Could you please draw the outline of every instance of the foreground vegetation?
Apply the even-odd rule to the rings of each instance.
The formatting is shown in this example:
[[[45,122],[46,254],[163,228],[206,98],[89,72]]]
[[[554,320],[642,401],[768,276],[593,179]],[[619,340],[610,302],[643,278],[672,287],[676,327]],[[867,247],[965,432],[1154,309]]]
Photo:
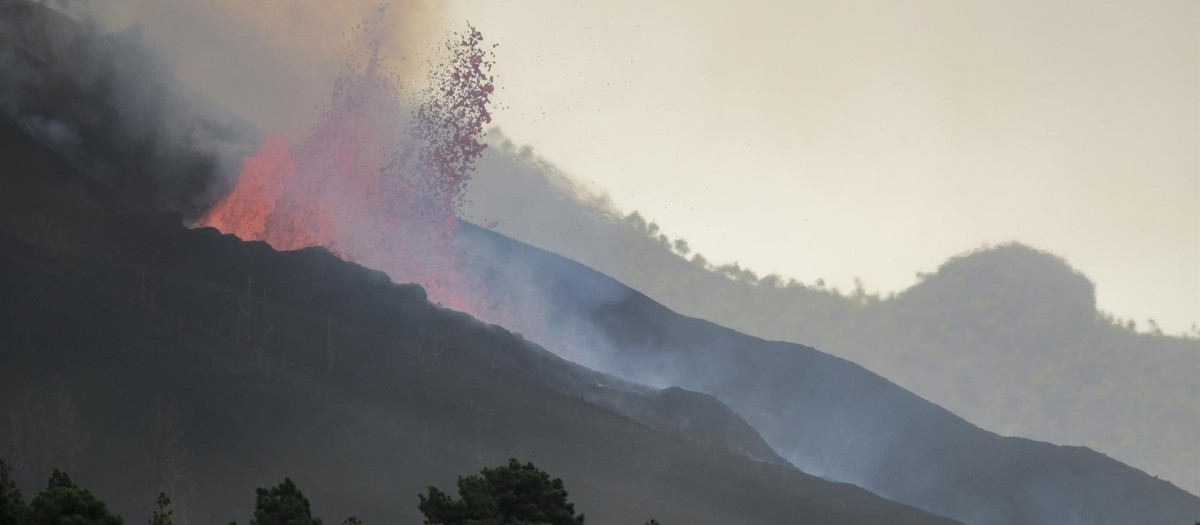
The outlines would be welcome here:
[[[457,478],[459,498],[455,499],[435,487],[429,487],[427,494],[419,495],[419,507],[427,525],[584,525],[584,514],[576,514],[561,479],[553,478],[532,464],[510,459],[507,465],[483,469],[480,474]],[[15,482],[8,464],[0,459],[0,525],[123,525],[124,518],[108,510],[107,505],[85,488],[74,483],[66,473],[55,469],[46,486],[28,505]],[[256,489],[256,505],[248,525],[322,525],[322,520],[312,515],[309,501],[290,478],[286,478],[278,486]],[[152,525],[174,525],[171,498],[160,491],[148,523]],[[342,525],[363,525],[362,521],[354,515],[342,520]],[[655,519],[646,525],[659,525]]]

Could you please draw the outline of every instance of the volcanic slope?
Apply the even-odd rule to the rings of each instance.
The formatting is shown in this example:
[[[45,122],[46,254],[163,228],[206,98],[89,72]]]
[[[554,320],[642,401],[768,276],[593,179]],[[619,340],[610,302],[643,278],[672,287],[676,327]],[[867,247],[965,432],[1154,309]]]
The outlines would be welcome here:
[[[78,179],[54,186],[55,176],[66,177],[70,170],[56,165],[53,156],[37,154],[38,148],[9,125],[0,141],[5,147],[6,170],[0,184],[5,230],[14,237],[5,241],[6,265],[4,297],[13,299],[5,304],[6,348],[17,349],[3,354],[8,389],[3,398],[8,417],[0,453],[13,456],[27,476],[41,476],[51,464],[103,473],[115,482],[119,473],[138,473],[137,468],[106,463],[121,450],[128,452],[123,460],[135,460],[131,447],[155,451],[148,471],[158,479],[149,486],[170,486],[172,492],[208,496],[213,491],[234,490],[229,480],[243,480],[245,488],[252,484],[243,477],[214,475],[222,461],[235,463],[227,472],[262,476],[258,484],[276,481],[268,478],[297,464],[317,463],[320,467],[307,468],[307,477],[345,489],[361,487],[336,474],[356,473],[374,489],[387,482],[378,469],[352,473],[345,459],[363,451],[363,446],[333,445],[321,450],[343,456],[337,461],[296,449],[324,431],[338,439],[373,439],[378,451],[384,441],[401,446],[415,439],[423,461],[430,455],[425,448],[431,438],[444,453],[459,459],[455,472],[470,472],[496,455],[533,456],[526,448],[555,441],[546,434],[531,438],[510,426],[522,424],[519,410],[483,411],[504,399],[547,401],[569,399],[595,411],[597,404],[617,410],[652,427],[684,434],[706,453],[729,448],[772,463],[782,462],[757,434],[715,399],[674,388],[656,392],[594,374],[564,362],[519,341],[497,342],[468,330],[462,335],[456,329],[471,325],[464,316],[455,323],[439,317],[450,314],[427,305],[412,288],[397,288],[413,292],[403,301],[382,298],[340,278],[340,270],[322,269],[322,264],[343,268],[319,250],[279,256],[259,245],[252,249],[228,239],[220,242],[213,232],[185,234],[178,231],[178,220],[166,220],[155,227],[133,219],[121,220],[105,211],[103,203],[118,199],[123,202],[145,200],[138,197],[163,179],[146,166],[200,173],[192,168],[210,163],[193,161],[190,148],[170,149],[153,163],[137,160],[146,149],[136,142],[111,144],[95,138],[126,136],[104,126],[122,113],[104,110],[105,96],[87,100],[70,87],[73,77],[69,74],[57,81],[30,83],[27,92],[55,94],[43,103],[17,108],[23,123],[41,124],[41,135],[48,139],[62,138],[48,122],[87,123],[76,136],[84,141],[84,156],[109,157],[109,162],[90,162],[78,155],[71,156],[75,165],[94,166],[101,164],[120,168],[106,171],[107,186],[82,184]],[[760,428],[771,429],[768,437],[787,446],[785,453],[817,465],[835,465],[821,472],[866,484],[874,481],[859,479],[877,459],[871,454],[893,455],[892,466],[915,453],[902,446],[883,451],[861,446],[861,442],[878,437],[856,433],[854,427],[839,420],[875,420],[879,412],[878,401],[869,395],[842,399],[857,384],[885,384],[884,394],[900,394],[899,408],[906,408],[905,393],[855,366],[806,350],[815,356],[838,364],[828,367],[814,366],[814,372],[833,374],[833,379],[794,373],[789,380],[801,385],[798,393],[780,387],[780,374],[803,372],[788,368],[788,360],[765,363],[756,357],[740,364],[737,352],[758,353],[763,342],[685,322],[656,305],[645,307],[647,318],[634,323],[627,314],[639,312],[632,307],[603,318],[601,305],[629,305],[630,290],[585,270],[577,274],[548,274],[546,278],[508,289],[512,293],[503,299],[527,304],[545,289],[574,294],[551,303],[558,319],[579,329],[573,336],[588,335],[576,345],[554,346],[556,351],[590,358],[617,371],[665,385],[664,375],[676,356],[648,347],[655,345],[678,350],[678,344],[696,343],[696,352],[686,358],[698,357],[731,369],[714,375],[686,377],[684,381],[706,387],[711,393],[735,388],[731,397],[758,415]],[[410,420],[383,409],[384,419],[393,423],[392,432],[417,432],[421,422],[440,421],[428,413],[459,423],[460,434],[427,424],[419,439],[407,433],[395,438],[347,420],[350,410],[329,409],[330,396],[350,397],[340,407],[360,407],[364,405],[344,390],[412,394],[403,401],[417,403]],[[685,502],[697,513],[718,521],[771,521],[785,514],[757,500],[749,514],[737,514],[750,505],[743,499],[741,506],[693,490],[696,499]],[[795,420],[771,421],[773,412],[790,419],[796,414],[777,408],[791,396],[803,397],[796,406],[811,408],[811,425],[828,425],[829,430],[811,429],[795,435],[826,438],[807,446],[810,456],[796,455],[797,443],[787,437]],[[558,393],[558,397],[529,394],[527,389],[507,397],[495,393],[496,386],[469,375],[464,385],[461,367],[482,364],[463,355],[495,362],[477,373],[498,372],[495,381],[516,382],[522,378],[545,390]],[[629,464],[642,464],[643,453],[657,454],[653,448],[637,448],[639,440],[626,440],[614,449],[609,435],[595,436],[612,452],[635,456],[613,462],[636,497],[661,499],[655,491],[636,491]],[[606,344],[624,337],[639,344],[626,350],[639,352],[627,364],[641,369],[630,371],[602,362],[604,355],[584,355],[583,350],[602,351]],[[381,301],[399,313],[403,304],[412,306],[410,323],[393,320],[385,326],[358,326],[361,319],[375,319],[362,308],[380,313],[373,301]],[[387,359],[373,367],[364,366],[361,376],[340,375],[368,345],[375,351],[395,344],[399,357],[386,352]],[[591,441],[568,440],[557,466],[572,460],[610,462],[610,455],[588,447]],[[1014,497],[1017,517],[1026,501],[1010,486],[996,486],[997,494],[979,496],[980,484],[976,481],[967,491],[984,499],[981,509]],[[33,78],[42,78],[40,71],[57,71],[42,59],[50,54],[23,54],[20,50],[9,58]],[[167,185],[166,193],[176,196],[150,204],[160,207],[192,202],[199,188],[190,182],[181,186]],[[492,345],[520,347],[542,357],[519,360],[519,365],[476,347]],[[742,373],[748,365],[766,367],[761,377],[768,385],[752,384],[760,378],[747,374],[736,379],[747,382],[744,388],[734,383],[714,386],[705,381],[720,380],[722,373]],[[1049,490],[1031,489],[1053,503],[1056,487],[1093,484],[1088,476],[1065,481],[1049,480]],[[927,490],[929,471],[913,468],[895,476],[913,484],[915,491]],[[192,503],[224,517],[229,499],[195,498]],[[679,477],[681,487],[728,478],[734,489],[744,486],[729,476],[710,478],[684,474]],[[474,408],[474,414],[492,414],[503,423],[465,413],[466,423],[457,419],[457,414],[443,414],[443,408],[464,406]],[[803,505],[804,509],[789,508],[789,522],[819,513],[807,506],[811,501],[802,497],[788,504]],[[423,372],[415,378],[377,373],[401,362],[409,373]],[[887,432],[906,426],[883,417],[872,427]],[[130,423],[129,438],[113,438],[113,422]],[[523,263],[502,270],[520,272],[539,268],[518,253]],[[704,357],[713,343],[735,349],[723,355]],[[25,5],[29,16],[38,17],[35,5],[4,0],[0,5]],[[385,288],[385,280],[371,272],[361,279]],[[124,496],[126,508],[138,501],[149,504],[142,494]],[[687,522],[704,522],[692,516],[658,512],[657,517],[682,517]],[[556,417],[575,412],[546,409],[549,420],[561,423]],[[683,338],[672,334],[679,329],[697,328],[696,333]],[[271,263],[275,257],[300,257],[288,260],[293,266]],[[467,400],[440,398],[462,390]],[[118,393],[144,405],[118,403]],[[941,489],[957,494],[949,482],[937,480]],[[181,351],[183,356],[160,355],[163,348]],[[376,511],[347,506],[349,512],[364,514]],[[524,249],[503,239],[496,240],[518,252]],[[73,112],[99,117],[70,120]],[[383,465],[388,468],[415,466],[404,462]],[[916,454],[914,466],[923,467],[924,455]],[[438,330],[430,331],[430,318],[439,319]],[[415,465],[448,465],[432,459]],[[609,498],[593,497],[593,502],[605,506]],[[829,447],[830,442],[847,442],[846,448]],[[262,465],[279,467],[263,476]],[[606,411],[602,412],[631,425],[629,420]],[[315,374],[332,374],[346,384]],[[530,330],[531,336],[553,335],[537,330]],[[405,505],[380,512],[404,512]],[[446,345],[467,345],[460,350],[446,349]],[[829,517],[827,521],[854,521],[848,518]],[[1013,510],[1001,505],[999,512],[1013,514]],[[218,385],[229,382],[230,395]],[[813,462],[813,450],[825,455]],[[449,367],[456,354],[462,363]],[[484,260],[496,262],[494,250]],[[366,508],[382,505],[373,498]],[[332,426],[320,419],[326,411]],[[760,520],[755,513],[774,512]],[[16,74],[17,69],[5,69],[6,76]],[[427,377],[440,371],[451,376]],[[655,482],[672,481],[665,474]],[[788,346],[781,353],[793,352],[796,347]],[[450,468],[436,471],[448,477]],[[632,512],[620,516],[641,519]],[[221,455],[227,450],[246,454]],[[830,382],[844,381],[848,384],[830,386]],[[318,388],[321,394],[313,394],[308,387]],[[600,512],[622,512],[604,507]],[[921,442],[907,444],[919,449]],[[752,396],[763,396],[761,404]],[[972,476],[980,474],[964,468]],[[1068,500],[1064,508],[1074,508]]]
[[[756,450],[767,462],[730,452],[725,444],[755,449],[753,429],[737,426],[718,400],[680,391],[620,388],[621,404],[639,406],[640,419],[691,432],[695,427],[672,422],[674,407],[701,411],[725,430],[710,439],[658,431],[593,402],[598,382],[622,383],[566,362],[503,329],[429,303],[418,286],[393,284],[382,274],[339,260],[320,248],[285,253],[208,229],[186,230],[173,215],[142,219],[110,210],[104,187],[89,183],[6,120],[0,142],[6,163],[0,175],[0,409],[0,455],[10,459],[25,490],[34,491],[51,467],[64,468],[131,520],[147,514],[159,487],[171,492],[190,522],[226,522],[248,516],[255,488],[291,476],[307,492],[318,514],[334,520],[353,513],[372,523],[417,522],[416,495],[428,485],[453,486],[454,477],[515,457],[531,461],[564,480],[577,506],[594,523],[641,523],[654,516],[665,523],[955,523],[911,507],[887,501],[857,487],[823,480],[771,459],[769,450]]]
[[[1141,332],[1097,308],[1096,286],[1060,257],[1016,243],[987,247],[951,258],[933,272],[919,274],[920,282],[892,296],[880,297],[859,289],[844,293],[821,284],[804,284],[775,275],[761,276],[737,265],[712,266],[683,239],[672,239],[639,213],[622,214],[529,150],[515,148],[501,133],[491,132],[494,146],[481,158],[465,214],[481,224],[493,224],[496,231],[579,262],[608,275],[680,313],[763,338],[805,344],[856,363],[988,430],[1055,443],[1084,445],[1200,494],[1200,380],[1200,338]],[[814,252],[813,259],[837,255]]]
[[[1200,499],[1171,484],[1084,447],[1061,446],[988,432],[848,361],[797,344],[766,341],[676,313],[612,279],[575,262],[478,227],[464,226],[460,230],[480,273],[488,276],[493,293],[519,301],[525,311],[544,316],[524,329],[573,354],[568,357],[596,369],[638,382],[675,385],[717,396],[753,425],[776,451],[804,471],[857,484],[882,496],[975,525],[1089,523],[1098,524],[1193,523],[1200,515]]]

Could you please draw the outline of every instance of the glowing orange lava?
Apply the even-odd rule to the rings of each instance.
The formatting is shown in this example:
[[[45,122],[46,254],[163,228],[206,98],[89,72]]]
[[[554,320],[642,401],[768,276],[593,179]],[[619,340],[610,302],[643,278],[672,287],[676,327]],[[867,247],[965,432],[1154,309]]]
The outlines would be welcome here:
[[[257,152],[244,160],[235,186],[199,219],[197,226],[211,226],[248,240],[262,240],[283,251],[321,245],[343,258],[386,271],[395,281],[423,284],[431,300],[490,319],[487,294],[476,278],[466,276],[455,238],[459,208],[476,159],[486,146],[480,142],[483,126],[491,120],[486,107],[493,92],[490,53],[480,48],[481,34],[472,28],[446,43],[447,62],[430,75],[430,87],[418,94],[415,109],[407,110],[398,81],[383,64],[377,40],[361,34],[365,59],[359,67],[350,66],[337,83],[329,106],[305,139],[294,145],[282,136],[266,136]]]

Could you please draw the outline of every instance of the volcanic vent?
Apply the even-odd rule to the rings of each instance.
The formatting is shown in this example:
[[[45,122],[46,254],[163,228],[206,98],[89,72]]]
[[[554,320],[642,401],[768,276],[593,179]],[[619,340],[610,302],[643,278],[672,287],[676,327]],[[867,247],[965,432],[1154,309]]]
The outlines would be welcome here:
[[[352,46],[358,58],[349,63],[335,85],[329,105],[308,134],[296,143],[281,135],[267,136],[254,154],[244,159],[235,185],[196,222],[248,240],[263,240],[278,249],[290,250],[319,245],[344,258],[386,271],[395,280],[422,284],[434,301],[479,315],[487,312],[484,289],[462,271],[463,261],[455,241],[459,210],[476,160],[486,146],[481,141],[484,126],[491,121],[488,107],[494,92],[491,50],[484,47],[481,33],[472,26],[462,33],[452,33],[441,51],[441,62],[430,70],[425,86],[411,93],[387,65],[378,36],[382,23],[382,13],[357,28]]]

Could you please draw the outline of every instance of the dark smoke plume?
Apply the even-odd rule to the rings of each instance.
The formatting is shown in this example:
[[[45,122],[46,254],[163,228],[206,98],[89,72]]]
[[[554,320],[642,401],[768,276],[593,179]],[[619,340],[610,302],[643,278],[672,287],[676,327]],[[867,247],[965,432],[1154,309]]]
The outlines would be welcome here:
[[[175,78],[167,64],[146,45],[137,27],[121,32],[105,32],[86,12],[74,8],[69,15],[48,5],[24,0],[0,0],[0,67],[5,73],[5,82],[0,85],[0,115],[18,123],[109,190],[123,204],[145,212],[178,211],[191,218],[203,210],[218,176],[232,171],[257,134],[251,126],[187,91]]]

